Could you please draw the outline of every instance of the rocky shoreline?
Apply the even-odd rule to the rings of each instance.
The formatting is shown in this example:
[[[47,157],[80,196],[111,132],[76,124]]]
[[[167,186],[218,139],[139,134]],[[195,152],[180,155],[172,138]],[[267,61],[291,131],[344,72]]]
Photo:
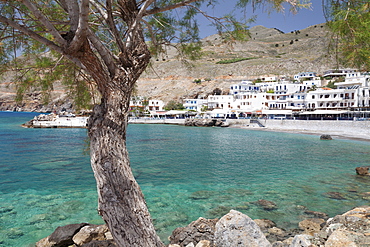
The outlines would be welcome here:
[[[323,246],[328,247],[362,247],[369,246],[370,242],[370,206],[359,206],[343,214],[330,218],[324,213],[310,211],[306,213],[309,217],[299,222],[297,229],[289,230],[285,230],[280,228],[272,221],[265,219],[252,219],[239,211],[233,210],[219,219],[206,219],[202,217],[186,226],[175,229],[169,239],[170,243],[167,247],[233,247],[238,246],[261,247],[319,247]],[[72,247],[110,247],[117,246],[114,242],[112,237],[106,225],[93,225],[82,223],[80,224],[73,224],[59,227],[49,236],[36,243],[36,247]]]
[[[208,219],[201,217],[187,226],[174,229],[172,235],[168,237],[169,243],[166,247],[233,247],[237,246],[260,247],[368,247],[370,243],[370,205],[356,207],[349,211],[331,218],[326,213],[307,210],[306,206],[297,206],[302,212],[302,219],[294,229],[283,229],[274,222],[268,219],[252,219],[248,216],[236,210],[232,209],[225,215],[219,219]],[[116,245],[110,232],[106,225],[95,225],[83,223],[58,227],[52,234],[36,243],[36,247],[115,247]],[[277,210],[277,205],[271,201],[261,199],[252,203],[268,211]],[[356,175],[365,179],[370,178],[369,166],[355,168]],[[340,200],[340,194],[332,191],[331,197]],[[370,198],[370,192],[363,193],[363,197]]]

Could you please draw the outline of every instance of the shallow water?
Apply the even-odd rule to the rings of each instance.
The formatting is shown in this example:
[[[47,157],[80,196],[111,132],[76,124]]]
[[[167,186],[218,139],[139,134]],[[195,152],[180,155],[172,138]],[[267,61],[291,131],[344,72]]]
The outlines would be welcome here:
[[[370,161],[370,142],[347,140],[321,141],[318,136],[225,128],[203,128],[166,125],[130,125],[128,129],[127,142],[133,171],[143,191],[159,235],[164,242],[175,227],[184,226],[200,217],[215,218],[227,213],[232,207],[254,218],[267,218],[276,222],[280,228],[288,228],[297,227],[297,223],[304,218],[304,209],[326,212],[331,216],[341,213],[356,206],[370,203],[361,197],[361,193],[369,191],[370,179],[356,177],[355,167],[368,165]],[[98,224],[102,222],[96,211],[97,205],[95,182],[89,163],[89,156],[83,153],[86,146],[86,129],[23,129],[19,125],[36,115],[31,113],[15,113],[1,112],[0,117],[0,134],[2,138],[0,153],[0,246],[30,246],[36,241],[50,234],[57,226],[73,223],[87,222]],[[278,209],[267,211],[253,203],[260,199],[270,200],[276,203]],[[339,192],[344,197],[339,200],[331,198],[329,192]]]

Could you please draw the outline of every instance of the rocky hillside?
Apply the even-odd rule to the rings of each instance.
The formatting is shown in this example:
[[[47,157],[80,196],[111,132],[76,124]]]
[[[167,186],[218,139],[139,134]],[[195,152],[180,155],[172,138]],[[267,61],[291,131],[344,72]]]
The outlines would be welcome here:
[[[230,85],[243,79],[253,79],[259,76],[279,76],[284,75],[291,76],[300,72],[312,71],[321,74],[326,70],[333,68],[335,64],[328,51],[328,46],[330,38],[330,34],[325,24],[318,24],[302,30],[284,33],[278,30],[257,26],[250,29],[251,37],[248,42],[237,42],[233,44],[227,44],[217,35],[210,36],[202,40],[204,53],[204,57],[198,61],[187,63],[177,59],[173,50],[169,49],[166,56],[153,60],[152,65],[141,78],[138,82],[138,94],[143,96],[161,99],[165,101],[171,99],[180,100],[187,97],[207,96],[217,87],[227,92]],[[235,58],[251,58],[247,60],[226,64],[217,64],[217,62]],[[197,79],[208,80],[201,83],[193,83]]]
[[[284,75],[291,76],[299,72],[312,71],[321,74],[326,70],[332,68],[336,65],[328,52],[330,34],[325,24],[320,24],[285,34],[276,29],[266,28],[262,26],[256,26],[250,29],[251,36],[249,41],[232,43],[227,43],[217,35],[210,36],[202,40],[204,56],[198,61],[185,61],[178,58],[174,48],[168,47],[165,55],[152,59],[151,65],[137,83],[137,95],[159,99],[164,101],[175,100],[179,101],[188,97],[206,97],[216,88],[222,89],[226,94],[230,85],[243,79],[253,79],[259,76],[273,76]],[[55,108],[64,108],[63,103],[68,99],[62,88],[56,86],[53,96],[52,103],[47,106],[43,106],[38,92],[29,92],[23,105],[14,104],[15,92],[13,85],[9,84],[10,78],[5,78],[0,85],[0,110],[23,110],[49,111]],[[235,63],[221,64],[217,62],[232,59],[246,59]],[[193,83],[198,79],[202,79],[202,83]]]

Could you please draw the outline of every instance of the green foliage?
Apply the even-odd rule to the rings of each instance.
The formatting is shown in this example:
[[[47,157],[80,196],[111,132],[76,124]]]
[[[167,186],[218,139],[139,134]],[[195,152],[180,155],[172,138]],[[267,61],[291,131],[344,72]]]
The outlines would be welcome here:
[[[33,91],[40,91],[42,94],[42,98],[44,105],[50,102],[50,94],[54,89],[54,84],[58,83],[65,86],[68,94],[71,99],[73,99],[77,109],[87,109],[91,108],[91,93],[95,90],[91,90],[91,79],[87,76],[71,62],[55,54],[50,52],[37,55],[30,54],[25,57],[18,58],[16,59],[17,67],[17,72],[14,79],[14,83],[16,84],[16,101],[21,102],[26,94]]]
[[[208,106],[204,105],[201,107],[201,112],[205,112],[208,111]]]
[[[263,81],[259,78],[258,78],[254,80],[253,83],[253,84],[260,83]]]
[[[253,57],[249,57],[251,58],[235,58],[231,59],[223,60],[216,62],[216,64],[227,64],[239,62],[253,59],[257,59]]]
[[[359,69],[370,70],[370,2],[361,0],[342,0],[344,1],[327,0],[327,12],[330,17],[329,26],[336,36],[333,39],[333,48],[339,55],[338,60],[341,64]]]
[[[164,107],[164,109],[168,111],[171,110],[181,110],[185,109],[185,108],[182,103],[178,102],[171,100],[173,101],[169,101]]]
[[[317,90],[317,86],[316,85],[312,85],[308,91],[308,92],[315,91]]]
[[[265,93],[269,93],[273,94],[274,92],[275,91],[271,89],[269,90]]]
[[[202,52],[201,43],[199,42],[195,43],[192,43],[188,44],[184,43],[180,45],[180,48],[181,52],[184,56],[185,57],[190,59],[191,60],[196,60],[201,58],[203,54]]]
[[[337,87],[338,86],[333,85],[337,82],[335,81],[330,81],[325,87],[333,89],[336,89]]]

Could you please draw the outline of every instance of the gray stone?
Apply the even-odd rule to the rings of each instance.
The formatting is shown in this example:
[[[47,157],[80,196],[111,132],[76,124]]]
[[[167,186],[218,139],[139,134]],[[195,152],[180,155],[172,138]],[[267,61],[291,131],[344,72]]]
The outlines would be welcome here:
[[[329,135],[321,135],[320,138],[320,140],[332,140],[332,137]]]
[[[229,213],[224,216],[217,222],[216,226],[214,243],[216,247],[234,247],[238,246],[259,247],[270,247],[271,245],[266,238],[261,230],[255,222],[251,218],[246,215],[232,209]]]
[[[211,247],[211,244],[209,240],[203,240],[199,241],[199,243],[195,246],[198,247]]]
[[[80,231],[73,236],[73,242],[79,246],[90,242],[94,240],[105,240],[105,233],[108,232],[108,227],[105,225],[87,225],[80,229]]]
[[[191,223],[185,227],[180,227],[175,229],[172,234],[169,238],[171,244],[177,244],[182,247],[186,246],[190,243],[194,243],[196,244],[202,240],[208,240],[213,245],[215,226],[218,219],[207,219],[200,217],[199,219]]]
[[[90,242],[85,244],[81,245],[81,247],[117,247],[117,246],[114,242],[113,240],[94,240]]]
[[[308,235],[303,234],[301,235],[296,235],[293,240],[289,247],[311,247],[312,245],[311,241],[312,237]]]

